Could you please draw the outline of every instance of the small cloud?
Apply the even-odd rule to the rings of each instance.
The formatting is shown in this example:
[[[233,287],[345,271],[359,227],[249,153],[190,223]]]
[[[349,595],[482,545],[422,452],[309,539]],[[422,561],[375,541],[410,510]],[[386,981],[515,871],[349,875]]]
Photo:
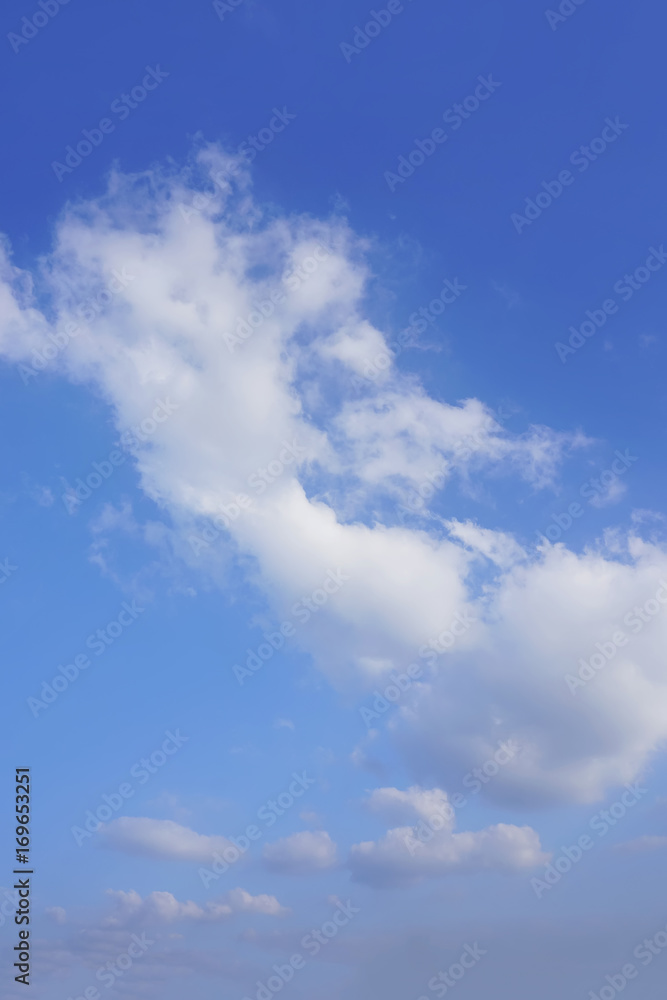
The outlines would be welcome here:
[[[274,728],[278,729],[283,728],[287,728],[295,732],[295,726],[293,721],[288,719],[280,718],[274,722]]]
[[[48,907],[45,911],[48,917],[57,924],[61,925],[66,923],[66,911],[63,907],[57,906],[55,907]]]
[[[114,531],[119,531],[131,536],[139,535],[139,525],[134,516],[132,505],[128,500],[122,500],[117,507],[110,503],[105,503],[96,517],[91,523],[90,528],[94,535],[104,534]]]
[[[597,508],[602,508],[618,502],[627,491],[627,485],[616,477],[607,487],[602,493],[598,493],[590,500],[590,504]]]
[[[415,817],[426,820],[439,813],[445,814],[453,812],[449,806],[447,793],[438,788],[424,789],[419,786],[413,786],[404,791],[391,787],[377,788],[370,793],[366,803],[368,809],[372,812],[383,816],[390,821],[400,822]]]
[[[155,891],[143,898],[134,890],[127,892],[123,891],[107,890],[107,894],[114,900],[115,909],[104,922],[105,926],[123,928],[134,924],[169,923],[185,920],[196,922],[224,922],[237,913],[249,913],[273,916],[284,916],[290,911],[281,905],[274,896],[266,895],[253,896],[244,889],[238,888],[230,891],[218,899],[207,902],[202,906],[190,900],[183,902],[176,899],[171,893]]]
[[[341,193],[337,192],[330,199],[333,212],[337,215],[349,215],[351,208],[350,202]]]
[[[104,847],[130,855],[148,857],[156,859],[197,862],[210,862],[215,852],[221,853],[228,848],[233,846],[226,837],[217,835],[203,835],[169,820],[163,820],[140,817],[120,817],[107,824],[103,824],[99,832],[100,842]]]
[[[43,507],[50,507],[54,502],[54,496],[50,488],[43,486],[35,486],[30,492],[30,498]]]
[[[337,865],[337,847],[326,831],[303,831],[266,845],[262,853],[262,857],[267,868],[277,873],[297,875],[308,874],[329,869]]]
[[[502,569],[507,569],[526,558],[526,553],[510,534],[501,531],[482,528],[470,520],[463,522],[456,519],[452,519],[444,522],[451,535],[459,540],[468,548],[484,557]]]
[[[660,512],[648,509],[636,508],[631,513],[631,518],[632,522],[638,524],[650,522],[663,522],[667,520],[664,514]]]

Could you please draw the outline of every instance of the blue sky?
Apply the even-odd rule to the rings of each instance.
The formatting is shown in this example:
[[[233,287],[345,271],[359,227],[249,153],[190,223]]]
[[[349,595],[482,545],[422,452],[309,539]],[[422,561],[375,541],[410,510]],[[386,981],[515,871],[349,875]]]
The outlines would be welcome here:
[[[0,552],[5,671],[3,746],[8,767],[32,767],[31,987],[36,998],[299,998],[416,1000],[436,996],[523,998],[655,996],[667,957],[666,916],[656,889],[667,851],[665,622],[664,309],[667,272],[661,55],[664,15],[658,4],[526,3],[408,1],[372,7],[353,0],[307,8],[292,2],[84,4],[47,0],[4,8],[3,200],[0,311],[3,548]],[[2,915],[3,998],[24,995],[11,967],[18,930],[9,904]],[[7,862],[15,853],[11,794],[1,823]]]

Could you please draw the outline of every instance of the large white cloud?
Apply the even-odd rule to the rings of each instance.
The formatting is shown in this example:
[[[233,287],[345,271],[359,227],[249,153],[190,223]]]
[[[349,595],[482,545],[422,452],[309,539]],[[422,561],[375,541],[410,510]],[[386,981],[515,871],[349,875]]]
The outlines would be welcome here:
[[[485,623],[477,628],[477,650],[451,653],[454,664],[414,690],[412,699],[389,722],[418,774],[443,782],[447,788],[459,784],[464,773],[492,756],[498,741],[510,737],[523,749],[512,764],[485,786],[489,796],[501,798],[590,802],[602,797],[606,789],[632,780],[667,737],[667,678],[662,651],[667,640],[667,608],[655,595],[667,600],[667,590],[659,581],[667,578],[667,559],[660,549],[632,538],[619,559],[592,549],[580,557],[560,545],[547,548],[540,559],[514,566],[501,579],[490,600]]]
[[[220,152],[206,148],[192,172],[113,176],[105,197],[67,210],[58,224],[54,248],[31,276],[16,270],[5,255],[0,270],[0,350],[31,382],[46,348],[54,370],[75,381],[88,383],[109,401],[120,434],[144,422],[143,440],[126,438],[146,492],[163,506],[184,538],[199,538],[212,517],[228,529],[208,548],[193,542],[202,567],[224,552],[238,552],[276,621],[292,620],[300,643],[337,686],[377,684],[378,675],[406,665],[461,612],[478,622],[413,686],[392,727],[420,781],[431,777],[444,786],[489,756],[500,739],[515,739],[524,749],[521,761],[488,788],[497,796],[590,800],[636,775],[667,735],[667,693],[660,651],[665,639],[665,616],[655,618],[582,690],[571,694],[563,678],[610,636],[630,609],[651,599],[667,567],[663,549],[637,540],[576,554],[558,546],[527,555],[507,533],[435,517],[399,527],[391,512],[399,496],[429,494],[460,477],[467,488],[486,474],[516,474],[538,489],[553,481],[569,449],[586,443],[581,435],[537,426],[512,435],[479,400],[442,403],[391,366],[365,391],[352,382],[385,338],[364,316],[365,247],[341,219],[322,220],[261,212],[253,201],[247,175]],[[191,208],[198,184],[208,169],[219,179],[201,211]],[[95,319],[82,319],[80,307],[96,297],[105,304]],[[305,598],[317,606],[303,625],[294,607]],[[340,587],[320,601],[329,574],[339,575]]]

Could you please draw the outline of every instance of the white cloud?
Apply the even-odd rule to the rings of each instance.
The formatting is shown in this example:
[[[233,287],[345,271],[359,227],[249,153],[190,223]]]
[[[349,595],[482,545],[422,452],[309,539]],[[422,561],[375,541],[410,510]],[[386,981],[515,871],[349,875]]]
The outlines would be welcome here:
[[[198,922],[215,922],[224,921],[238,913],[249,913],[273,916],[283,916],[289,912],[274,896],[266,895],[253,896],[245,890],[238,888],[230,891],[218,900],[208,901],[202,906],[192,901],[180,902],[171,893],[155,891],[143,898],[135,890],[127,891],[106,890],[115,905],[113,913],[104,920],[103,925],[109,927],[123,927],[135,924],[160,923],[165,924],[183,920]]]
[[[591,505],[600,508],[609,506],[619,501],[627,491],[627,484],[618,478],[610,482],[604,490],[596,494],[590,500]]]
[[[382,334],[368,323],[363,321],[342,327],[331,336],[323,340],[315,346],[321,357],[327,359],[336,359],[359,375],[363,375],[369,360],[381,353],[386,353],[386,343]]]
[[[337,848],[326,831],[303,831],[264,846],[262,854],[263,861],[268,869],[283,874],[308,874],[332,868],[337,865]]]
[[[177,861],[210,862],[214,852],[219,853],[232,846],[230,841],[225,837],[216,835],[210,836],[200,834],[171,820],[163,820],[141,817],[120,817],[102,826],[99,833],[102,846],[127,854]]]
[[[384,787],[373,790],[367,801],[367,805],[370,810],[383,816],[389,820],[398,822],[415,815],[425,820],[438,813],[447,812],[448,798],[445,792],[437,788],[428,790],[416,785],[404,791],[391,787]]]
[[[406,791],[390,788],[376,789],[367,801],[371,810],[395,818],[418,817],[419,823],[390,829],[380,841],[369,841],[354,845],[351,849],[348,864],[356,880],[379,886],[405,885],[429,877],[437,877],[460,871],[473,872],[482,870],[517,871],[531,868],[547,860],[547,855],[542,852],[538,835],[531,827],[500,824],[478,831],[454,832],[454,811],[445,792],[437,788],[427,790],[415,785]]]
[[[278,621],[290,618],[292,607],[339,567],[349,579],[294,637],[337,687],[374,688],[383,672],[403,668],[461,612],[479,620],[408,694],[391,727],[418,780],[432,774],[444,788],[491,754],[501,739],[514,739],[525,749],[517,766],[506,770],[487,790],[497,797],[591,800],[637,775],[667,736],[667,689],[659,653],[666,638],[664,616],[638,635],[575,700],[562,679],[614,631],[630,608],[651,598],[667,566],[664,549],[631,539],[625,547],[574,554],[560,545],[526,557],[512,535],[460,520],[424,519],[422,528],[395,526],[395,500],[409,490],[422,492],[435,472],[449,489],[459,476],[467,489],[487,476],[516,475],[537,489],[554,481],[567,452],[586,443],[583,435],[536,426],[513,435],[477,400],[439,402],[392,366],[361,395],[350,386],[365,354],[382,347],[382,335],[364,316],[365,246],[343,221],[261,214],[241,170],[237,192],[218,189],[207,210],[187,220],[178,205],[190,203],[202,171],[230,164],[211,147],[189,173],[148,173],[139,179],[113,174],[108,196],[67,210],[58,224],[54,249],[33,277],[0,260],[0,351],[11,363],[34,364],[37,350],[55,354],[51,365],[75,383],[90,382],[108,400],[119,433],[150,418],[158,399],[172,400],[177,408],[143,440],[130,444],[145,491],[170,515],[181,542],[244,492],[254,501],[199,560],[206,568],[236,552]],[[136,826],[167,821],[117,820],[107,829],[107,843],[157,856],[200,858],[227,841],[178,828]],[[298,444],[299,454],[261,494],[248,483],[258,467],[280,462],[286,442]],[[90,323],[76,311],[124,270],[130,277]],[[308,279],[295,282],[292,272],[320,246],[329,249]],[[480,584],[480,555],[494,563]],[[72,321],[79,327],[68,344],[63,332]],[[46,301],[53,324],[36,306]],[[253,331],[239,344],[237,330]]]
[[[451,536],[458,539],[468,548],[482,556],[503,569],[507,569],[526,558],[526,553],[511,535],[505,532],[483,528],[470,521],[463,522],[453,519],[445,523]]]
[[[397,481],[416,487],[427,484],[429,475],[442,468],[444,480],[455,470],[466,472],[485,466],[494,471],[515,472],[539,488],[553,481],[564,453],[569,448],[582,446],[588,442],[582,435],[557,434],[545,427],[532,427],[525,435],[509,436],[480,400],[467,399],[454,406],[431,399],[412,382],[394,380],[390,388],[380,390],[372,397],[346,403],[336,421],[348,445],[347,455],[355,472],[368,483],[385,486]]]
[[[506,801],[598,801],[607,789],[634,780],[667,735],[667,685],[661,651],[667,641],[667,608],[655,600],[661,578],[667,579],[667,559],[661,549],[631,538],[617,559],[594,549],[577,556],[562,546],[547,547],[541,559],[514,567],[502,577],[487,604],[485,624],[476,626],[478,649],[452,652],[452,662],[414,689],[403,711],[393,715],[390,725],[417,776],[433,775],[444,787],[459,787],[463,775],[492,756],[499,740],[513,739],[523,752],[484,789],[489,796]],[[581,690],[570,691],[565,675],[577,676],[582,662],[601,655],[598,643],[613,654]],[[644,623],[632,611],[649,601],[658,611]],[[609,646],[609,639],[620,630],[627,639],[621,647]]]

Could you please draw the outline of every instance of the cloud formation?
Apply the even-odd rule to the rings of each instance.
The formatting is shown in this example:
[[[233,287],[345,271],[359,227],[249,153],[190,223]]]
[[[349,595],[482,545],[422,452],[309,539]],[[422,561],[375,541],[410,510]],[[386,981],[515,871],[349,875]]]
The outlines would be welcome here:
[[[0,351],[30,385],[46,366],[75,382],[89,384],[107,400],[125,448],[134,455],[142,489],[165,510],[191,564],[206,569],[235,555],[276,621],[292,619],[298,602],[316,591],[331,570],[348,577],[343,587],[315,609],[294,637],[338,689],[372,690],[378,678],[413,661],[458,613],[478,621],[450,651],[431,659],[423,683],[413,685],[389,725],[417,780],[447,786],[491,754],[500,740],[515,740],[524,748],[521,760],[488,787],[488,794],[507,801],[592,801],[639,774],[667,735],[667,684],[659,652],[667,638],[667,618],[662,614],[636,632],[625,621],[634,608],[653,598],[667,571],[667,555],[657,544],[621,534],[576,553],[559,544],[528,553],[510,533],[441,516],[442,492],[507,475],[542,490],[556,481],[571,450],[587,444],[580,431],[533,426],[512,434],[479,399],[444,402],[430,398],[416,379],[404,376],[392,362],[375,382],[360,390],[358,374],[387,340],[365,315],[368,247],[340,217],[323,220],[262,211],[252,197],[249,175],[232,158],[207,146],[189,168],[127,176],[114,172],[105,196],[67,208],[56,228],[54,247],[32,274],[16,269],[5,249],[0,262]],[[115,820],[104,834],[111,847],[199,861],[228,842],[159,821]],[[631,639],[575,698],[563,679],[621,627]],[[497,830],[494,843],[521,856],[535,849],[526,836]],[[429,501],[409,523],[399,524],[395,506],[413,494]],[[214,190],[200,211],[190,208],[200,186]]]
[[[171,820],[164,820],[141,817],[120,817],[102,826],[99,833],[101,846],[127,854],[166,860],[200,862],[210,861],[213,854],[232,846],[230,841],[225,837],[216,835],[211,836],[200,834]]]
[[[144,898],[134,890],[126,891],[107,890],[107,894],[115,903],[114,912],[102,922],[105,927],[124,927],[141,924],[167,924],[179,921],[208,922],[224,922],[237,913],[248,913],[272,916],[283,916],[289,912],[274,896],[268,895],[253,896],[245,890],[238,888],[228,892],[220,899],[206,902],[202,906],[192,901],[181,902],[168,892],[153,891]]]
[[[348,862],[355,880],[381,887],[408,885],[428,877],[436,877],[458,872],[474,872],[483,870],[518,871],[529,869],[547,860],[548,856],[542,851],[538,834],[531,827],[499,824],[477,831],[454,832],[455,812],[445,792],[438,788],[428,789],[414,786],[406,791],[390,788],[377,789],[369,796],[368,805],[373,811],[394,818],[418,818],[415,824],[390,829],[380,841],[368,841],[352,846]]]

